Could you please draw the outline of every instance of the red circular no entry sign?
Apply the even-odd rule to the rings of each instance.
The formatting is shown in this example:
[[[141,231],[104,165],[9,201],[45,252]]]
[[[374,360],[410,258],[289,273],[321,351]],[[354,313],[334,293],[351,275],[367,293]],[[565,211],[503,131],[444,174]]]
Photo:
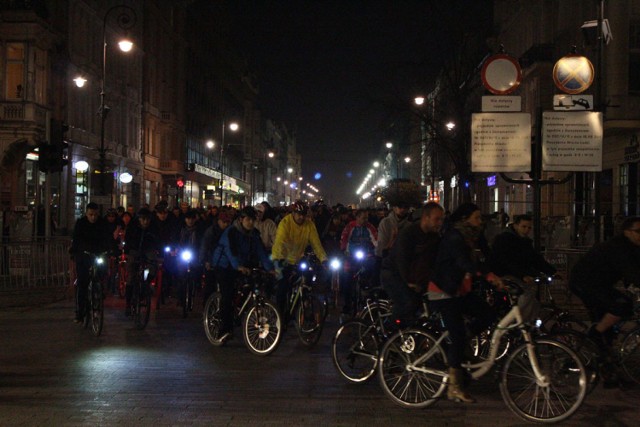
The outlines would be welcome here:
[[[492,93],[498,95],[503,95],[511,93],[521,84],[522,74],[520,66],[516,59],[506,54],[497,54],[487,58],[483,64],[481,72],[481,76],[484,87]]]

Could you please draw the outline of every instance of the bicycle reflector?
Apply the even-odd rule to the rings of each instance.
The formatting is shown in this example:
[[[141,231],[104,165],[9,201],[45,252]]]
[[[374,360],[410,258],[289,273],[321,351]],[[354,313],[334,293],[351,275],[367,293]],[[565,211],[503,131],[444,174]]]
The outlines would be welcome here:
[[[191,260],[193,256],[192,252],[189,250],[185,250],[181,252],[181,259],[186,262],[192,261]]]
[[[330,262],[330,266],[332,270],[339,270],[341,265],[340,260],[336,258],[332,258]]]

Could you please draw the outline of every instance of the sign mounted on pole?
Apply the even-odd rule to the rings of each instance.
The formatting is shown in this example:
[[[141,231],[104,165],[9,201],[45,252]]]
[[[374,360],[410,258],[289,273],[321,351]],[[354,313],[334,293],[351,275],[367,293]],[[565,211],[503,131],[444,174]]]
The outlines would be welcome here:
[[[471,149],[472,172],[529,172],[531,168],[531,117],[529,113],[477,113],[472,115]]]
[[[553,77],[556,87],[562,91],[569,94],[578,94],[583,92],[591,86],[594,78],[594,68],[591,62],[584,56],[573,54],[565,56],[556,62],[553,71]]]
[[[516,59],[506,54],[496,54],[487,58],[483,64],[481,71],[481,77],[484,87],[492,93],[496,95],[505,95],[511,93],[520,85],[522,78],[522,74],[520,66]]]
[[[549,171],[597,172],[602,171],[603,120],[601,112],[543,112],[542,133],[542,170]]]

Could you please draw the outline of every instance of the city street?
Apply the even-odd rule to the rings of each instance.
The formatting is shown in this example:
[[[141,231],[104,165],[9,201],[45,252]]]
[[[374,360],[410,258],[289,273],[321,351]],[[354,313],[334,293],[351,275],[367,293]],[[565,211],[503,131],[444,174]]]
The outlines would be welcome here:
[[[41,307],[3,309],[0,315],[0,425],[54,426],[67,425],[165,425],[372,426],[446,425],[451,426],[518,426],[527,424],[514,416],[504,405],[491,375],[481,382],[473,384],[470,391],[479,401],[474,405],[464,405],[443,401],[423,410],[409,410],[398,407],[385,397],[376,379],[364,385],[347,384],[336,372],[330,357],[330,342],[336,327],[336,315],[330,314],[324,336],[315,348],[307,349],[300,344],[293,328],[289,328],[280,347],[269,357],[257,357],[247,351],[237,328],[235,338],[221,348],[211,347],[204,334],[199,313],[193,313],[189,319],[182,319],[175,303],[154,313],[146,329],[140,332],[123,316],[122,301],[109,296],[103,335],[98,338],[72,321],[72,302],[68,300]],[[562,425],[619,426],[637,425],[640,388],[607,390],[598,387],[588,398],[578,414]]]

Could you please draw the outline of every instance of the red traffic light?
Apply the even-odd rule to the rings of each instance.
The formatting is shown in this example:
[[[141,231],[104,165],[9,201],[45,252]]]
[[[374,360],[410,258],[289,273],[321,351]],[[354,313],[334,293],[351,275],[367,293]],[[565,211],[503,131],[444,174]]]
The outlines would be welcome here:
[[[184,187],[184,181],[182,179],[178,179],[176,183],[176,185],[180,188]]]

